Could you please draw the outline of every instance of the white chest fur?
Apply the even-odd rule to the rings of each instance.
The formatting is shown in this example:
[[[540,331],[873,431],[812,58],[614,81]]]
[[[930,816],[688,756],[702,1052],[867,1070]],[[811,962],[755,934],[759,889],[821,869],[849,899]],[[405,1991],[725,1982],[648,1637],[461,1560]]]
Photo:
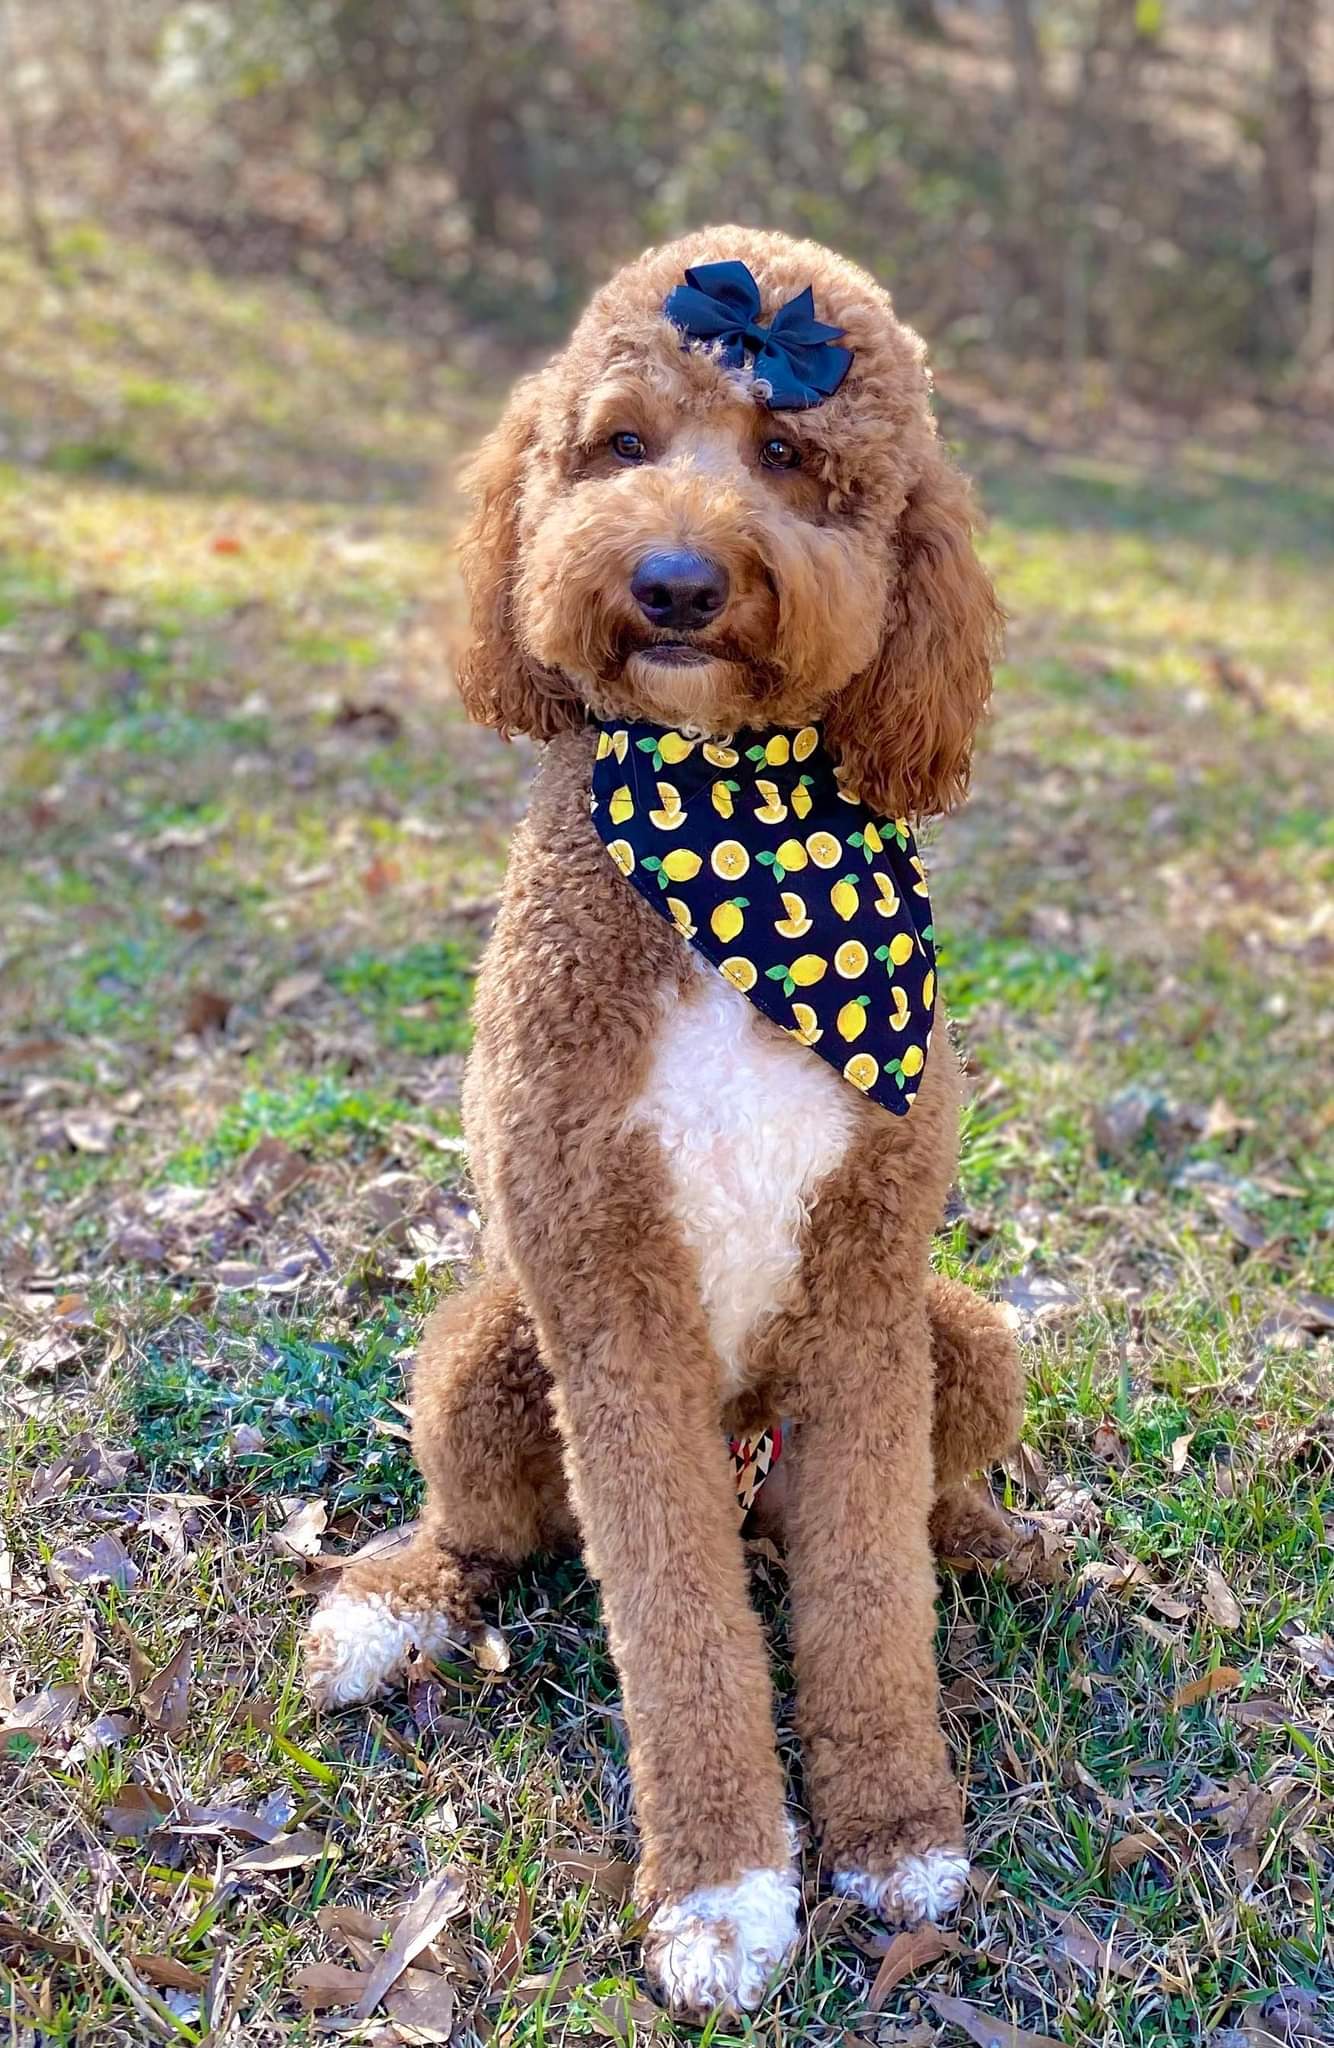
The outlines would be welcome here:
[[[632,1118],[659,1136],[672,1185],[677,1223],[697,1260],[703,1306],[724,1370],[724,1395],[740,1389],[746,1339],[779,1306],[800,1265],[800,1235],[820,1183],[842,1158],[851,1136],[857,1098],[832,1069],[811,1051],[766,1029],[749,1001],[701,961],[693,978],[660,1026],[652,1070]]]

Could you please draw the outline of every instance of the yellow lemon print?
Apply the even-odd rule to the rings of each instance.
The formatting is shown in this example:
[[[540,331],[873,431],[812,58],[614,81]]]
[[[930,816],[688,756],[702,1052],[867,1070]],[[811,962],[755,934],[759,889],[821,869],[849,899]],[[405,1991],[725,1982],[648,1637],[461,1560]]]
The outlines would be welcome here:
[[[600,761],[608,757],[612,751],[610,735],[604,731],[600,731],[597,741],[595,759]]]
[[[792,1007],[795,1024],[791,1034],[807,1047],[813,1047],[823,1036],[823,1031],[819,1025],[816,1013],[810,1005],[803,1002],[794,1002]]]
[[[834,968],[840,976],[847,979],[857,978],[865,972],[870,960],[866,948],[859,940],[849,940],[840,945],[834,954]]]
[[[703,757],[712,765],[722,769],[736,765],[739,757],[736,751],[727,745],[708,742],[702,746]]]
[[[671,881],[682,883],[692,880],[700,871],[702,864],[700,857],[687,848],[675,848],[661,862],[661,869]]]
[[[776,861],[788,872],[798,872],[807,865],[807,850],[797,838],[790,838],[781,843],[777,851]]]
[[[875,871],[873,877],[878,893],[878,899],[874,907],[879,915],[886,916],[897,915],[900,900],[891,877],[880,871]]]
[[[837,1029],[845,1041],[852,1042],[861,1036],[866,1027],[870,998],[864,994],[851,1000],[842,1006],[836,1020]]]
[[[743,845],[737,840],[721,840],[711,853],[711,865],[715,874],[726,880],[737,880],[746,873],[750,864],[750,857]],[[700,864],[696,859],[696,870]]]
[[[768,741],[764,750],[764,757],[768,765],[786,765],[791,756],[791,744],[786,734],[776,733]]]
[[[913,892],[924,897],[928,895],[928,888],[925,871],[922,861],[916,856],[910,856],[910,865],[916,872],[918,878],[913,884]]]
[[[833,885],[830,891],[830,902],[837,915],[844,921],[849,921],[856,913],[859,907],[859,898],[855,878],[846,875]]]
[[[818,744],[818,731],[812,727],[805,727],[798,732],[792,741],[792,753],[797,762],[801,762],[808,758],[815,750]]]
[[[754,963],[742,956],[733,956],[721,962],[720,971],[733,986],[744,993],[753,988],[758,978]]]
[[[906,993],[902,987],[896,984],[891,987],[891,999],[895,1007],[889,1019],[890,1027],[896,1031],[904,1030],[909,1020],[909,1008]]]
[[[935,976],[934,971],[928,970],[924,978],[922,990],[922,1002],[924,1009],[929,1011],[934,1000],[935,990]]]
[[[666,905],[673,918],[676,927],[682,936],[688,939],[695,935],[697,928],[692,921],[689,907],[679,898],[666,896]]]
[[[686,821],[679,793],[674,786],[665,782],[658,782],[657,787],[661,807],[649,813],[650,820],[658,830],[675,831]]]
[[[924,1054],[921,1047],[914,1044],[907,1047],[901,1056],[900,1061],[901,1072],[906,1076],[913,1077],[921,1072],[924,1064]]]
[[[797,986],[810,986],[820,981],[826,972],[827,962],[818,954],[806,953],[793,962],[787,972]]]
[[[802,897],[794,892],[781,891],[781,898],[786,915],[783,919],[775,921],[774,928],[784,938],[799,938],[811,929],[812,919],[806,914],[806,907]]]
[[[877,1061],[868,1053],[860,1053],[852,1056],[844,1066],[843,1075],[851,1084],[864,1091],[870,1089],[878,1077],[879,1069]]]
[[[759,778],[756,783],[756,788],[764,802],[756,809],[755,815],[758,821],[767,824],[777,824],[787,817],[787,808],[781,798],[776,784],[769,779]]]
[[[804,777],[791,793],[791,803],[794,814],[800,819],[808,817],[813,806],[813,802],[809,787],[810,778]]]
[[[840,843],[834,835],[825,831],[819,831],[808,836],[806,844],[810,857],[816,865],[824,869],[832,867],[838,860],[842,851]]]
[[[875,958],[885,964],[887,973],[895,966],[902,966],[911,958],[914,950],[914,939],[907,933],[902,931],[895,934],[889,942],[876,948]]]
[[[677,732],[665,732],[658,743],[658,751],[663,761],[670,765],[676,765],[688,758],[693,749],[695,743],[686,739]]]
[[[623,876],[630,876],[635,866],[635,856],[628,842],[621,838],[607,843],[607,852]]]
[[[711,799],[715,810],[723,819],[730,819],[734,812],[734,798],[738,785],[730,781],[719,781],[712,784]]]
[[[717,906],[711,915],[710,926],[715,937],[724,944],[732,943],[742,930],[744,925],[744,910],[749,907],[748,898],[736,897]]]
[[[609,814],[613,823],[617,825],[624,823],[634,815],[634,805],[628,786],[622,785],[613,792],[609,804]]]

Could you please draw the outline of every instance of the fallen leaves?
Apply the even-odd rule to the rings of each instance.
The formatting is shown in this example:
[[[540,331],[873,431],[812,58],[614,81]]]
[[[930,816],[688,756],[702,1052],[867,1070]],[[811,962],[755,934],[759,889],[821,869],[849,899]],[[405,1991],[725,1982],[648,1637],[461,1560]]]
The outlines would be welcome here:
[[[53,1583],[63,1591],[75,1586],[113,1585],[120,1591],[128,1590],[137,1584],[141,1575],[138,1567],[130,1557],[120,1537],[112,1533],[105,1533],[88,1543],[67,1545],[53,1553],[48,1569]]]
[[[314,1499],[292,1504],[282,1527],[272,1535],[272,1547],[281,1555],[307,1561],[320,1556],[322,1535],[328,1523],[328,1509],[324,1500]]]
[[[1243,1617],[1241,1605],[1222,1573],[1215,1567],[1211,1566],[1206,1569],[1203,1603],[1206,1614],[1220,1628],[1231,1631],[1241,1628]]]
[[[1334,1639],[1325,1634],[1317,1634],[1296,1624],[1290,1624],[1283,1630],[1283,1638],[1289,1651],[1319,1686],[1334,1684]]]
[[[192,1644],[187,1640],[182,1642],[168,1663],[149,1680],[140,1693],[139,1708],[146,1723],[157,1732],[176,1738],[183,1734],[188,1723],[193,1657]]]
[[[947,1954],[958,1952],[962,1945],[957,1935],[924,1922],[920,1926],[899,1932],[890,1942],[867,1997],[867,2005],[872,2012],[881,2012],[892,1991],[904,1980]]]
[[[1242,1682],[1242,1674],[1235,1666],[1221,1665],[1180,1686],[1172,1696],[1171,1706],[1180,1709],[1196,1705],[1219,1694],[1235,1690]]]
[[[367,1980],[354,2009],[357,2018],[367,2019],[416,1956],[431,1943],[450,1918],[461,1912],[465,1904],[464,1881],[458,1872],[448,1868],[425,1883],[399,1921],[389,1945]]]
[[[927,1994],[927,2001],[943,2021],[957,2026],[980,2048],[1065,2048],[1063,2044],[1051,2037],[1026,2031],[1009,2022],[984,2013],[975,2004],[961,1998]]]

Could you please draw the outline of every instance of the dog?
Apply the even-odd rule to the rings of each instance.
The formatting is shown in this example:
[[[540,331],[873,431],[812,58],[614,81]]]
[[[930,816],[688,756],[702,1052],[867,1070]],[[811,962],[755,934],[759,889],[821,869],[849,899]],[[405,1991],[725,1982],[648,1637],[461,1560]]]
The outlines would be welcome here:
[[[543,744],[478,987],[463,1110],[484,1232],[480,1277],[438,1306],[423,1335],[414,1382],[414,1447],[427,1487],[421,1528],[401,1553],[351,1567],[310,1622],[304,1668],[317,1703],[373,1698],[413,1657],[478,1637],[482,1601],[522,1558],[579,1543],[599,1586],[629,1729],[648,1975],[678,2015],[754,2008],[796,1942],[800,1895],[760,1624],[750,1604],[729,1444],[753,1478],[783,1433],[781,1472],[804,1785],[825,1880],[897,1925],[944,1917],[960,1902],[968,1871],[960,1802],[938,1716],[933,1554],[1003,1555],[1010,1530],[974,1476],[1013,1445],[1023,1412],[1019,1359],[998,1311],[928,1265],[956,1160],[959,1078],[935,998],[934,931],[911,823],[959,803],[988,698],[1002,615],[974,548],[971,494],[935,432],[923,346],[869,275],[814,243],[728,226],[648,251],[598,291],[562,353],[519,385],[467,477],[474,507],[460,546],[473,634],[458,680],[472,718]]]

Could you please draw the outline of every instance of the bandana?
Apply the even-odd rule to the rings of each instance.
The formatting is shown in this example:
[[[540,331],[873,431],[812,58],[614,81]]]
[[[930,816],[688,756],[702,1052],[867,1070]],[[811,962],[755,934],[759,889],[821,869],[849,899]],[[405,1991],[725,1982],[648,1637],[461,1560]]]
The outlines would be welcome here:
[[[743,1523],[767,1478],[781,1456],[783,1439],[781,1423],[775,1423],[755,1437],[731,1437],[728,1444],[738,1508],[738,1521]]]
[[[720,742],[646,723],[601,726],[589,805],[594,825],[617,869],[686,941],[757,1007],[854,1086],[897,1115],[913,1103],[930,1044],[935,992],[935,955],[925,872],[905,819],[877,819],[854,793],[841,788],[818,729],[743,731]]]

